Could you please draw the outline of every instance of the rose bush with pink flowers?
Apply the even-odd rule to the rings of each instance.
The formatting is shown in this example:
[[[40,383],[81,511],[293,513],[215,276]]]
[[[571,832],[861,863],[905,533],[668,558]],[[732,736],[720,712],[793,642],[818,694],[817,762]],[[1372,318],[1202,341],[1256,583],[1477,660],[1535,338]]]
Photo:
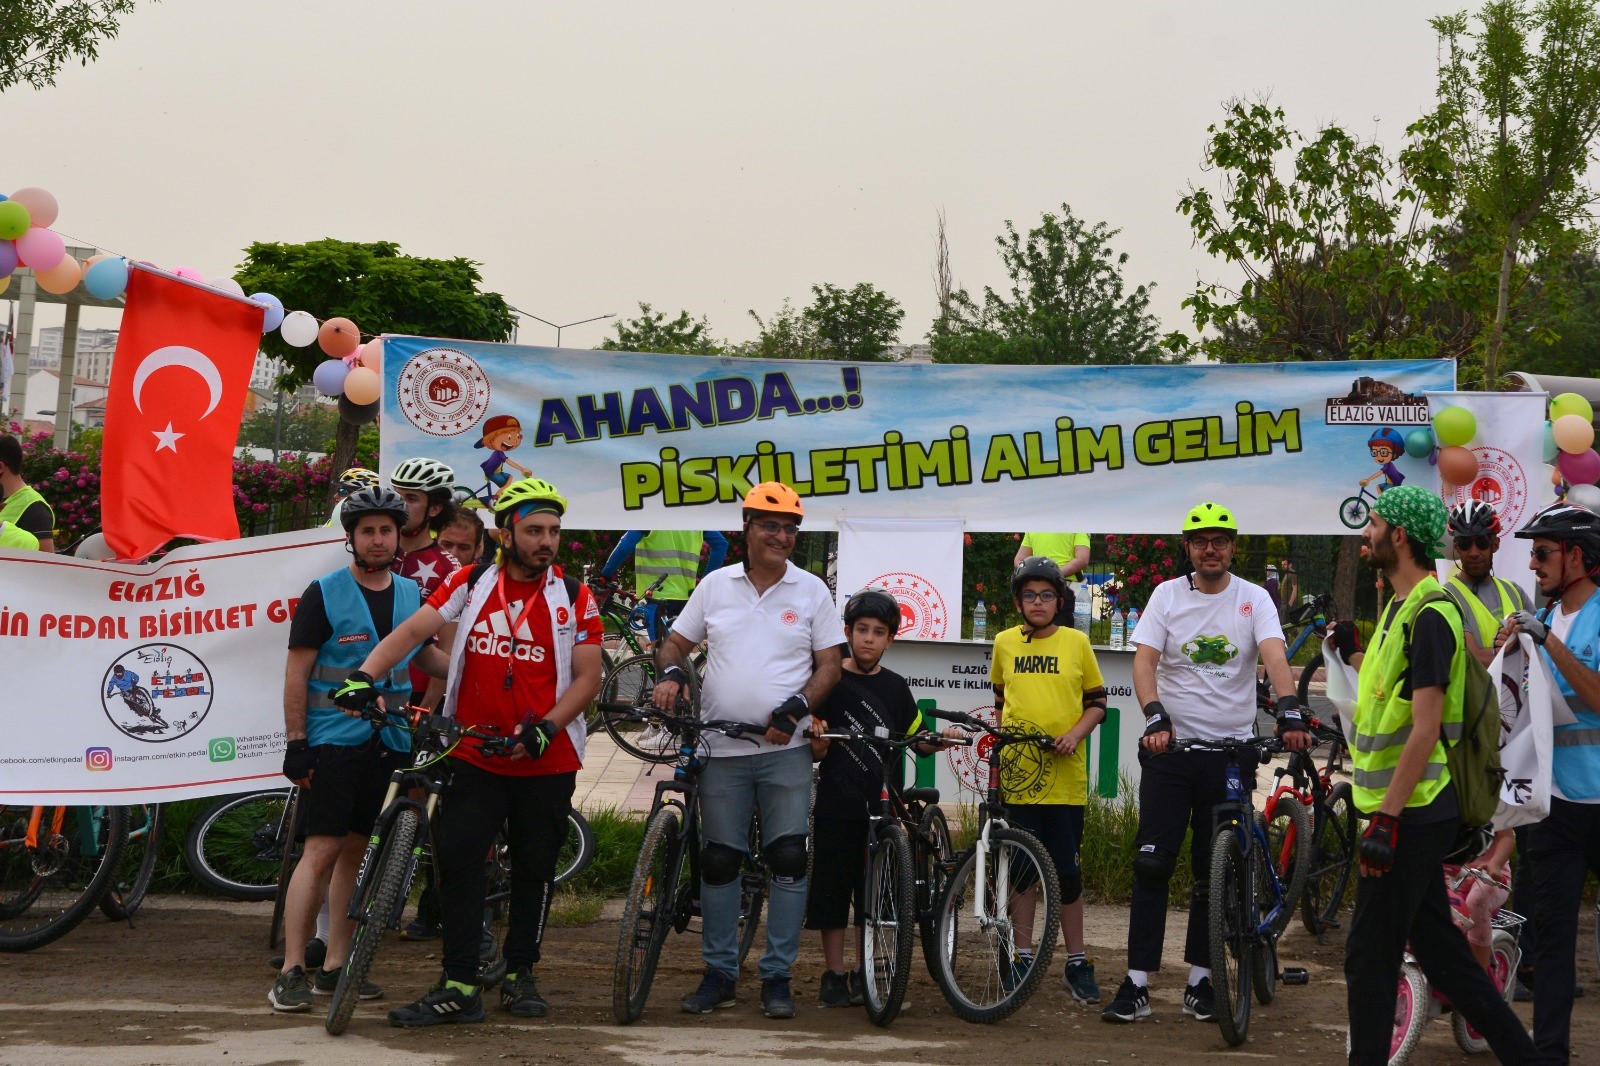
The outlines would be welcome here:
[[[1155,586],[1178,575],[1183,559],[1183,547],[1174,536],[1115,534],[1105,536],[1107,561],[1113,577],[1105,586],[1106,597],[1120,610],[1145,607]]]

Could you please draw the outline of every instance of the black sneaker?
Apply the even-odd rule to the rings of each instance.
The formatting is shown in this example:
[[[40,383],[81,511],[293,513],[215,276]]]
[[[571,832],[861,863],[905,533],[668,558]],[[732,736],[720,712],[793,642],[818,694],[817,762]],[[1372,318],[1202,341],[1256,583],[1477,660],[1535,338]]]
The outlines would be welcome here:
[[[539,992],[534,977],[531,973],[517,972],[508,975],[500,989],[500,1001],[502,1010],[517,1017],[533,1018],[546,1016],[549,1011],[549,1005]]]
[[[1202,977],[1199,983],[1188,985],[1185,990],[1183,1012],[1201,1021],[1207,1022],[1214,1021],[1216,1016],[1215,997],[1213,987],[1208,977]]]
[[[319,970],[313,981],[313,992],[317,995],[331,996],[335,992],[342,973],[342,967],[330,970]],[[381,998],[384,993],[383,989],[370,981],[363,981],[358,993],[359,1000],[371,1000]]]
[[[850,973],[848,979],[849,983],[850,1005],[855,1006],[862,1006],[865,1002],[865,980],[863,971],[858,969]],[[905,1011],[905,1005],[903,1001],[901,1011]]]
[[[326,942],[319,938],[315,937],[307,943],[305,953],[305,964],[308,971],[321,968],[326,960],[327,948]]]
[[[305,970],[300,967],[295,967],[290,970],[280,974],[269,992],[269,1002],[274,1009],[281,1012],[299,1012],[309,1010],[312,1004],[312,993]]]
[[[425,921],[419,917],[406,925],[399,935],[400,939],[406,941],[430,941],[436,939],[440,934],[439,926]]]
[[[681,1010],[686,1013],[703,1014],[731,1006],[736,1002],[736,982],[717,971],[708,969],[696,991],[681,1002]]]
[[[1013,991],[1025,981],[1035,962],[1035,952],[1019,949],[1009,964],[1002,963],[1001,981],[1003,990],[1008,994]]]
[[[1102,1013],[1102,1019],[1109,1022],[1132,1023],[1151,1014],[1148,989],[1137,985],[1131,977],[1125,977],[1115,997]]]
[[[432,1026],[436,1024],[482,1022],[485,1018],[481,995],[476,986],[469,995],[442,980],[427,991],[421,999],[411,1005],[391,1010],[388,1016],[391,1026],[408,1028]]]
[[[761,997],[763,1011],[766,1017],[777,1019],[789,1019],[794,1017],[796,1012],[790,989],[790,977],[773,977],[762,980]]]
[[[821,979],[819,997],[821,1006],[827,1008],[852,1006],[852,1000],[850,975],[829,971],[825,971]]]

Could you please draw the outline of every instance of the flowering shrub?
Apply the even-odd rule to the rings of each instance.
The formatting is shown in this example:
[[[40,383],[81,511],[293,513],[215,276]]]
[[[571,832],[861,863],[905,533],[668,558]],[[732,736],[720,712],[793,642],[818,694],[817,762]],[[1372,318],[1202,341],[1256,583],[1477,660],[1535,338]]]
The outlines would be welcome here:
[[[1105,536],[1107,561],[1113,577],[1105,586],[1105,595],[1114,606],[1122,610],[1145,607],[1155,586],[1178,575],[1183,559],[1183,546],[1175,536],[1109,534]]]
[[[19,437],[23,452],[22,478],[42,494],[54,510],[56,523],[55,541],[58,548],[72,543],[100,527],[100,483],[98,446],[82,452],[57,450],[52,443],[52,434],[47,430],[24,436],[20,425],[12,421],[8,427],[8,432]]]

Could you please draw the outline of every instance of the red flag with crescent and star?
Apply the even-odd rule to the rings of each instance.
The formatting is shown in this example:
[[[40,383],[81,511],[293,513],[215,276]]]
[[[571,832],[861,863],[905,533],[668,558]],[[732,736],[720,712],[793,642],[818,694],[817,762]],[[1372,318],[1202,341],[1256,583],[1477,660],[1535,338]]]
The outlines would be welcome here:
[[[142,559],[176,537],[207,541],[239,538],[233,491],[233,458],[264,315],[263,305],[136,265],[130,272],[108,394],[102,452],[102,517],[104,537],[120,559]]]

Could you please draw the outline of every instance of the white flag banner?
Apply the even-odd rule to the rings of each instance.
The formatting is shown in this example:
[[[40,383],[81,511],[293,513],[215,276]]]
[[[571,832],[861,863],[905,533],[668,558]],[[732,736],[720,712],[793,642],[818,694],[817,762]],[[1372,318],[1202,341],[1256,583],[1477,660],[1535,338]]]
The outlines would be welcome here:
[[[839,547],[836,588],[841,612],[850,595],[868,586],[885,590],[895,597],[901,608],[900,637],[927,640],[959,640],[961,634],[964,527],[959,520],[841,519],[839,523]]]
[[[1539,822],[1549,813],[1553,738],[1553,701],[1561,698],[1542,656],[1529,636],[1520,633],[1517,641],[1507,641],[1488,669],[1498,683],[1501,724],[1501,763],[1506,774],[1493,824],[1497,830]]]
[[[298,600],[311,581],[348,564],[341,531],[325,528],[180,548],[157,563],[127,564],[82,560],[36,552],[0,551],[0,662],[12,684],[11,713],[3,716],[5,741],[0,750],[0,802],[20,804],[165,802],[286,784],[280,773],[284,739],[282,697],[289,625]]]

